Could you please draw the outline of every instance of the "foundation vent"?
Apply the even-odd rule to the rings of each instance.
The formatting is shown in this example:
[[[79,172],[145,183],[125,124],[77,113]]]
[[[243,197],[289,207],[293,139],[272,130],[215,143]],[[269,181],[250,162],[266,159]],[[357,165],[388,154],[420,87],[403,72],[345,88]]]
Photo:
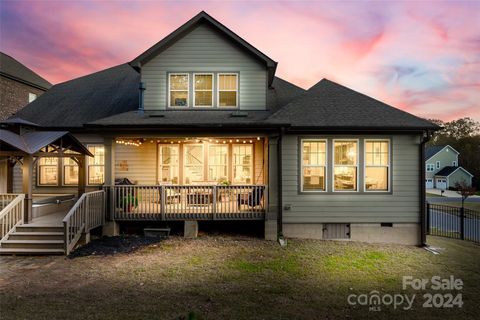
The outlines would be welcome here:
[[[331,223],[329,224],[324,224],[323,231],[323,239],[327,240],[344,239],[350,239],[350,224],[335,224]]]

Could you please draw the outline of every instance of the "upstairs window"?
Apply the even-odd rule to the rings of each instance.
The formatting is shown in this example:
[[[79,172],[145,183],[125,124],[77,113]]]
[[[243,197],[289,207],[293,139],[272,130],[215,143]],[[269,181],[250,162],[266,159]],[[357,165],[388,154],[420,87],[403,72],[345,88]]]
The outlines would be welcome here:
[[[432,172],[436,169],[435,168],[434,164],[426,164],[426,171],[428,172]]]
[[[169,107],[188,107],[189,93],[189,74],[185,73],[174,73],[169,75]]]
[[[222,73],[218,75],[218,107],[223,107],[230,108],[238,106],[238,74],[234,73]]]
[[[194,74],[194,107],[213,107],[213,74]]]
[[[304,140],[302,143],[302,191],[325,191],[326,189],[326,140]]]
[[[357,191],[358,144],[356,140],[334,140],[334,191]]]
[[[436,169],[440,169],[441,165],[441,162],[440,161],[436,161]]]
[[[38,169],[39,173],[38,177],[39,181],[38,180],[39,185],[58,185],[58,158],[52,157],[41,157],[38,161]]]
[[[389,141],[385,140],[367,140],[365,143],[365,191],[388,191],[389,181],[389,164],[390,158],[389,145]]]

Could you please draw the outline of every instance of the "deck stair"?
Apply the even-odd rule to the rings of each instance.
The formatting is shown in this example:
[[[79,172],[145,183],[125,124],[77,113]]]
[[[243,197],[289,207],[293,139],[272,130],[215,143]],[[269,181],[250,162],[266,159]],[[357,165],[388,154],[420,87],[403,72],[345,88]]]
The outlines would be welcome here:
[[[0,254],[19,255],[40,255],[45,254],[49,255],[56,254],[60,255],[65,253],[64,248],[64,231],[62,226],[54,225],[43,225],[28,224],[16,226],[14,231],[8,235],[8,238],[1,243]]]

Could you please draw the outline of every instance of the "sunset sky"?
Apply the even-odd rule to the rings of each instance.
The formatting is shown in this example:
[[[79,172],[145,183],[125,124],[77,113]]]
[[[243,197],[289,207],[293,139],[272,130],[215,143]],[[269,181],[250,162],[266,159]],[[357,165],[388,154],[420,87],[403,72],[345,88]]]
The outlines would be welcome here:
[[[132,2],[110,1],[0,1],[0,50],[14,57],[53,83],[58,83],[131,60],[202,10],[208,13],[279,63],[276,75],[307,89],[323,78],[328,78],[422,117],[450,120],[466,116],[480,120],[480,2],[425,2],[287,2],[257,1],[185,2],[136,1]]]

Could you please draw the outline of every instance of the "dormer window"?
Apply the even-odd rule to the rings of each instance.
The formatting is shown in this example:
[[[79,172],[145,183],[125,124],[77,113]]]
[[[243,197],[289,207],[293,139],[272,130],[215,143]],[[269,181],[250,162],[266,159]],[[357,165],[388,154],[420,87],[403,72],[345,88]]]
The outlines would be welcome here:
[[[213,74],[194,74],[194,107],[213,107]]]
[[[218,73],[218,107],[225,107],[230,108],[238,106],[238,74],[234,73]]]
[[[173,73],[169,75],[169,107],[188,107],[189,95],[189,73]]]

